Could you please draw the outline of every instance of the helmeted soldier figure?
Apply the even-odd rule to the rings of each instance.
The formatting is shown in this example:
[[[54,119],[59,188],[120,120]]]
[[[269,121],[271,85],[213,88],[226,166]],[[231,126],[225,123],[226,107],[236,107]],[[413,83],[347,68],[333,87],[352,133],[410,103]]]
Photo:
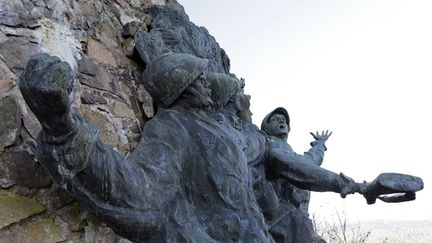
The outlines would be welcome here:
[[[253,155],[246,152],[257,146],[237,140],[232,135],[235,129],[208,116],[207,110],[214,105],[211,99],[207,79],[207,60],[187,54],[170,54],[158,58],[149,64],[143,74],[145,87],[153,98],[158,110],[154,118],[148,121],[143,130],[141,141],[127,159],[99,140],[97,128],[89,124],[79,116],[71,113],[69,95],[72,89],[71,67],[57,58],[43,53],[32,57],[22,75],[19,84],[25,100],[42,124],[43,129],[38,138],[38,159],[54,179],[58,183],[87,209],[107,223],[116,233],[135,241],[162,242],[212,242],[217,241],[272,242],[252,188],[252,174],[247,161],[254,160]],[[298,182],[306,181],[307,189],[326,190],[340,192],[344,195],[358,191],[358,185],[352,181],[318,167],[310,167],[287,161],[279,150],[269,151],[269,161],[277,172],[276,176],[291,178],[302,178]],[[296,171],[302,171],[302,177],[295,176]]]
[[[170,54],[162,56],[149,64],[143,74],[145,86],[153,98],[158,110],[154,118],[147,122],[144,128],[141,141],[129,157],[125,158],[117,153],[113,149],[99,141],[97,128],[87,123],[79,116],[70,114],[67,96],[71,89],[70,68],[57,58],[44,54],[35,56],[30,61],[20,81],[20,87],[27,102],[37,116],[44,128],[38,139],[38,158],[47,169],[56,182],[61,185],[86,208],[106,222],[117,233],[129,239],[140,241],[174,242],[185,241],[202,242],[227,241],[267,242],[272,241],[254,197],[246,158],[237,143],[229,136],[230,131],[212,119],[208,118],[204,111],[213,104],[206,80],[208,60],[185,54]],[[49,109],[62,119],[55,121],[37,112],[42,108]],[[71,124],[69,129],[56,131],[62,123]],[[54,98],[47,100],[50,94]],[[56,106],[53,110],[53,100]]]
[[[314,233],[312,221],[308,218],[308,208],[310,197],[310,191],[301,189],[294,185],[289,180],[283,179],[271,180],[279,199],[279,212],[277,217],[269,221],[270,226],[269,230],[273,237],[278,242],[283,242],[288,243],[293,242],[324,242],[321,238]],[[316,140],[310,143],[312,147],[302,155],[295,153],[291,147],[287,142],[288,135],[291,130],[289,114],[285,108],[278,107],[265,116],[261,124],[261,130],[265,132],[268,136],[270,147],[277,148],[282,151],[288,159],[305,163],[314,164],[320,166],[323,161],[323,157],[326,150],[325,142],[331,134],[328,131],[320,133],[311,133]],[[272,175],[267,176],[272,177]]]

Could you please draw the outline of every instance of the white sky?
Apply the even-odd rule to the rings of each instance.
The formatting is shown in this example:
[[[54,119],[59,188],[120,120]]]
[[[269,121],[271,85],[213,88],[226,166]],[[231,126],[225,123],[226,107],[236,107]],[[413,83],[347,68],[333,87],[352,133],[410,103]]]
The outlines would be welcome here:
[[[432,158],[432,110],[430,106],[432,99],[430,84],[432,80],[432,1],[426,0],[338,0],[265,0],[179,0],[194,23],[206,27],[228,54],[231,61],[231,72],[246,79],[246,92],[252,95],[251,108],[255,125],[260,124],[263,117],[274,108],[280,106],[287,108],[291,117],[291,131],[288,141],[298,153],[308,150],[311,139],[310,131],[329,129],[334,133],[327,142],[328,150],[322,166],[336,172],[343,172],[359,181],[372,180],[381,172],[396,172],[422,176],[426,188],[417,194],[417,201],[395,204],[378,203],[369,206],[359,194],[343,200],[335,193],[313,193],[310,212],[317,212],[319,217],[331,217],[337,207],[342,209],[350,220],[410,220],[415,219],[432,220],[432,196],[429,188]]]

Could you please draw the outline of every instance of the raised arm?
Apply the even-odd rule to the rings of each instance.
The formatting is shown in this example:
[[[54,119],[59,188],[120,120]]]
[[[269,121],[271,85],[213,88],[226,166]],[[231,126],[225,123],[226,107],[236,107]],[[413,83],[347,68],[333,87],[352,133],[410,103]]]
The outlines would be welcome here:
[[[142,148],[140,159],[145,160],[140,163],[128,160],[100,141],[98,136],[99,130],[85,121],[79,116],[71,114],[69,97],[72,91],[72,78],[70,66],[56,57],[52,57],[47,54],[39,54],[32,57],[22,75],[19,83],[20,89],[26,102],[40,122],[43,128],[38,137],[38,151],[37,156],[42,165],[46,168],[56,183],[64,188],[87,209],[103,219],[118,233],[131,239],[144,240],[136,238],[144,232],[156,231],[166,219],[162,207],[174,197],[176,185],[179,181],[178,167],[175,166],[178,161],[174,161],[173,150],[168,143],[162,143],[149,137],[146,148]],[[154,176],[156,167],[159,174],[169,174],[171,177],[164,177],[163,184]]]
[[[311,163],[315,164],[320,166],[321,165],[323,161],[324,153],[327,149],[325,143],[332,133],[327,130],[326,131],[322,131],[321,134],[317,131],[316,133],[310,133],[315,140],[309,144],[312,146],[308,151],[304,153],[305,158]]]

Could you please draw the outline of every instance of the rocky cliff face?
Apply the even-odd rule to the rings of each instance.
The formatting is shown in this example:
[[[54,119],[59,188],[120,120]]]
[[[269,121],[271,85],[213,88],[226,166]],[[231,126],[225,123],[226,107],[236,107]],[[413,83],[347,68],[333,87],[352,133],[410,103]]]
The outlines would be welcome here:
[[[70,64],[76,75],[74,111],[81,114],[89,121],[100,127],[102,140],[126,156],[136,145],[140,138],[141,130],[147,119],[153,116],[154,112],[151,99],[140,83],[141,74],[146,64],[153,56],[167,49],[180,52],[197,45],[205,45],[206,52],[200,54],[203,58],[207,54],[214,56],[212,63],[214,70],[229,72],[229,61],[224,52],[204,28],[190,24],[182,6],[174,0],[60,0],[1,0],[0,5],[0,242],[128,242],[118,236],[96,218],[85,211],[57,185],[53,184],[50,178],[35,158],[35,139],[41,127],[25,103],[17,87],[19,76],[30,56],[36,53],[43,52],[58,56]],[[207,33],[195,40],[180,41],[179,34],[193,35],[199,33]],[[176,10],[179,14],[173,19],[156,17]],[[149,47],[152,43],[149,38],[157,38],[160,49]],[[168,32],[164,32],[167,26],[173,26]],[[163,6],[159,8],[148,9],[152,6]],[[136,45],[137,39],[142,44]]]

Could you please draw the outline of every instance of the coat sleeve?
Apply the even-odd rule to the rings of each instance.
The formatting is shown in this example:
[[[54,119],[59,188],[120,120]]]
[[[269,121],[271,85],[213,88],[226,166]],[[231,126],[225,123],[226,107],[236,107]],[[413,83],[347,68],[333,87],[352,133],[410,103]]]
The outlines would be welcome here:
[[[140,148],[140,163],[127,159],[99,140],[97,128],[85,122],[82,118],[75,116],[77,127],[64,141],[55,143],[42,131],[38,139],[38,159],[51,175],[55,182],[59,184],[84,206],[87,210],[100,217],[118,233],[133,240],[135,235],[145,235],[145,232],[154,232],[161,229],[161,225],[167,220],[163,209],[169,201],[173,200],[179,185],[179,170],[178,166],[180,157],[176,156],[170,144],[163,139],[146,138],[146,146]]]
[[[311,163],[305,163],[304,156],[293,154],[289,154],[282,148],[278,146],[273,146],[271,143],[269,154],[269,164],[272,174],[277,178],[281,178],[286,179],[299,188],[314,191],[325,191],[340,192],[346,182],[342,179],[340,175],[322,168],[315,164]]]
[[[312,147],[307,151],[303,155],[305,159],[308,163],[311,163],[319,166],[322,164],[324,156],[325,150],[326,152],[326,147],[324,143],[320,141],[315,141],[311,143],[311,145]]]

